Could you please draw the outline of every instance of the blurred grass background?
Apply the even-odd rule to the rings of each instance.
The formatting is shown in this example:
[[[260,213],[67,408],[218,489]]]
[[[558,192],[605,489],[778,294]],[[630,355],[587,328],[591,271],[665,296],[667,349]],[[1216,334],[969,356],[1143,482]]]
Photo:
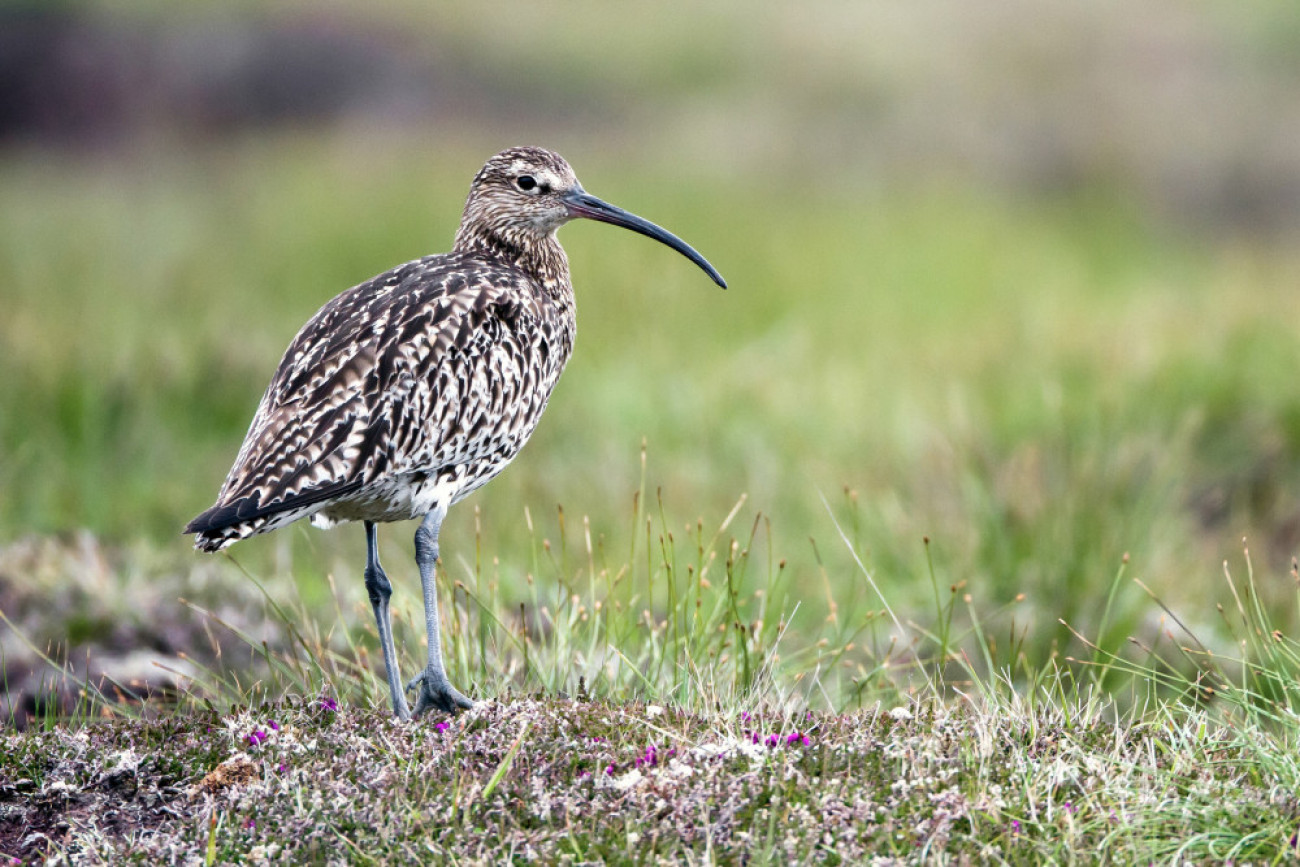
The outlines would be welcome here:
[[[456,578],[487,557],[507,596],[521,588],[533,554],[525,507],[548,538],[560,533],[555,507],[589,519],[595,538],[624,539],[647,442],[649,490],[661,489],[669,526],[716,525],[739,497],[771,520],[774,555],[785,560],[795,636],[818,634],[828,598],[874,606],[825,506],[827,502],[896,608],[931,606],[926,546],[939,578],[994,606],[1013,601],[1026,652],[1039,660],[1073,645],[1058,617],[1109,646],[1160,626],[1147,599],[1126,589],[1102,637],[1101,608],[1120,564],[1181,611],[1202,612],[1211,635],[1224,562],[1248,539],[1276,622],[1296,627],[1291,563],[1300,541],[1300,6],[1259,3],[1010,3],[933,0],[908,4],[698,5],[675,7],[543,2],[439,9],[401,1],[358,9],[342,4],[9,3],[0,14],[0,461],[0,550],[88,531],[124,562],[150,564],[134,598],[85,605],[169,604],[194,562],[179,528],[212,501],[279,355],[299,326],[332,295],[395,264],[449,247],[470,177],[490,153],[529,142],[564,153],[589,190],[681,234],[730,280],[724,294],[671,252],[609,227],[578,223],[562,231],[579,297],[579,347],[531,444],[508,471],[448,518],[442,556]],[[242,544],[235,556],[258,571],[298,576],[309,600],[327,572],[361,605],[361,529],[324,534],[300,527]],[[28,555],[0,557],[4,599],[35,599],[79,578],[75,556],[39,570]],[[409,527],[380,534],[400,597],[415,599]],[[26,622],[49,640],[68,639],[57,619],[35,609]],[[244,594],[231,568],[225,594]]]

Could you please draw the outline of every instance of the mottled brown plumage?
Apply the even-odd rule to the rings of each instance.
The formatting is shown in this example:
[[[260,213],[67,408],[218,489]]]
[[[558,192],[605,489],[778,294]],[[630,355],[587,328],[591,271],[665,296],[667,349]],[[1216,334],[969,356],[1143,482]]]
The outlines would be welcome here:
[[[213,551],[308,516],[321,527],[348,520],[365,521],[369,546],[366,579],[380,630],[395,713],[408,714],[396,675],[387,611],[388,583],[378,563],[373,523],[424,517],[416,542],[425,592],[430,642],[430,667],[412,685],[424,681],[416,713],[432,706],[450,710],[471,704],[445,681],[437,638],[436,596],[431,592],[438,529],[446,509],[495,476],[515,457],[533,431],[572,350],[576,331],[573,286],[556,230],[578,216],[608,222],[651,236],[687,255],[724,287],[721,277],[697,253],[671,234],[584,193],[569,165],[560,156],[538,148],[514,148],[493,156],[473,180],[452,252],[407,263],[342,293],[323,307],[294,338],[271,381],[215,505],[188,523],[198,549]]]

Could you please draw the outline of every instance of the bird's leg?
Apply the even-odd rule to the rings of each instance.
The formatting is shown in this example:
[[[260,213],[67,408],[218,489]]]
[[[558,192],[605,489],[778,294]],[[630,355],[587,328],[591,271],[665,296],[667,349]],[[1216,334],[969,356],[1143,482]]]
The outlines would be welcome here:
[[[392,591],[391,585],[379,562],[375,522],[365,521],[367,543],[367,563],[365,571],[365,584],[375,616],[394,712],[397,717],[408,720],[411,715],[401,684],[390,620],[389,601]]]
[[[408,684],[407,689],[418,689],[414,715],[419,715],[430,708],[436,708],[450,713],[473,707],[474,703],[454,688],[447,679],[442,656],[435,575],[438,556],[438,537],[441,524],[447,509],[441,505],[427,514],[415,535],[415,555],[421,576],[425,605],[426,626],[428,639],[428,666]]]

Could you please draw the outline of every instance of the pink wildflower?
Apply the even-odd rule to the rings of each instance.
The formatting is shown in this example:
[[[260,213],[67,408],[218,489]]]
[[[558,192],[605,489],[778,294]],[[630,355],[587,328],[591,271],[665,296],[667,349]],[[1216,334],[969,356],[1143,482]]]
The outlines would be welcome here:
[[[649,766],[657,766],[658,762],[658,754],[655,745],[649,745],[646,749],[644,755],[635,761],[636,767]]]

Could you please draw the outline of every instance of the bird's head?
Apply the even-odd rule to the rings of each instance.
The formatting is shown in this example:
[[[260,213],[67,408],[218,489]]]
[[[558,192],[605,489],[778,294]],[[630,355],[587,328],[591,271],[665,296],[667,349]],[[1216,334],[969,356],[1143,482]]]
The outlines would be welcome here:
[[[588,194],[582,187],[570,165],[558,154],[536,147],[519,147],[505,150],[489,159],[472,182],[457,240],[458,248],[477,239],[487,240],[504,249],[523,252],[553,239],[558,228],[573,219],[586,218],[624,227],[652,238],[676,250],[702,268],[719,286],[726,287],[724,279],[701,255],[679,238],[656,225]]]

